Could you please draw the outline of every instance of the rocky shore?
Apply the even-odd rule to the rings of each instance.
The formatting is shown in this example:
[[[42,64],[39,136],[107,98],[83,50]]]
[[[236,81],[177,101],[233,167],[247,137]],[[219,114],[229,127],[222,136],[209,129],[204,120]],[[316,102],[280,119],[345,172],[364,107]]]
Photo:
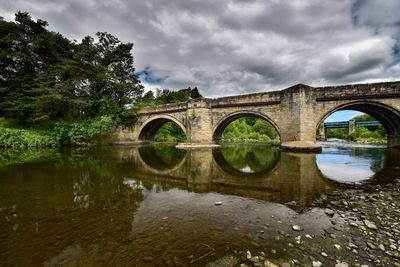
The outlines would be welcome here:
[[[291,233],[279,232],[275,238],[279,242],[284,240],[288,246],[283,248],[279,247],[270,251],[237,251],[232,255],[228,255],[214,262],[209,262],[206,266],[238,266],[242,267],[259,266],[273,267],[278,266],[284,267],[293,266],[311,266],[315,267],[326,266],[344,267],[349,266],[400,266],[400,177],[396,177],[392,183],[383,185],[361,185],[355,184],[349,187],[340,189],[327,195],[323,195],[313,203],[314,208],[323,209],[326,216],[330,217],[331,226],[320,233],[309,233],[304,230],[302,225],[292,225]]]

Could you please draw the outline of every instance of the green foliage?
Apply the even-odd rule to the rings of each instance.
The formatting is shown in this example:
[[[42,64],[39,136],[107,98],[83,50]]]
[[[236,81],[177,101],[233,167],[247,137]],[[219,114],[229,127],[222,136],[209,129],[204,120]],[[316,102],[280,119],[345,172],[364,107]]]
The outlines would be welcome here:
[[[63,122],[57,123],[53,131],[55,135],[59,141],[61,145],[68,145],[83,144],[92,142],[94,137],[102,134],[106,134],[112,131],[118,125],[118,121],[114,117],[105,115],[104,116],[96,117],[97,118],[75,121],[67,122]]]
[[[346,140],[350,140],[350,135],[349,137],[348,129],[346,128],[329,128],[327,129],[326,130],[326,134],[328,138],[336,138]]]
[[[135,109],[130,109],[124,111],[119,114],[119,118],[122,125],[129,126],[133,126],[136,121],[137,121],[138,117],[138,115]]]
[[[37,147],[50,146],[54,146],[58,145],[58,141],[57,137],[50,133],[45,131],[40,131],[21,129],[8,128],[0,127],[0,146],[9,147]]]
[[[359,115],[352,118],[352,120],[359,121],[367,121],[374,120],[376,119],[371,116],[367,114],[361,114],[363,115]]]
[[[182,142],[186,141],[186,136],[182,129],[175,123],[171,121],[166,123],[158,130],[158,131],[155,136],[154,140],[160,142]]]
[[[381,135],[381,132],[375,131],[371,131],[364,127],[356,127],[356,130],[352,133],[350,135],[350,139],[355,141],[362,142],[367,142],[365,143],[374,142],[379,142],[384,143],[388,140],[387,139],[386,137]]]
[[[122,43],[115,37],[110,34],[102,32],[96,34],[97,41],[87,35],[80,43],[70,41],[60,34],[47,30],[47,22],[40,20],[34,21],[28,13],[18,12],[15,16],[15,22],[0,20],[0,116],[17,119],[24,124],[28,123],[34,124],[57,120],[89,118],[104,115],[115,115],[124,112],[126,104],[132,104],[143,93],[143,88],[138,80],[134,75],[133,58],[131,54],[133,43]]]
[[[327,129],[326,132],[328,138],[335,138],[352,141],[368,143],[374,142],[377,143],[386,143],[387,141],[387,134],[383,126],[379,126],[377,130],[373,131],[370,130],[364,127],[356,127],[355,131],[354,132],[350,134],[348,133],[348,129],[341,128],[333,129]]]
[[[143,106],[152,106],[165,104],[181,102],[185,102],[191,99],[201,98],[203,96],[199,92],[197,87],[192,88],[188,87],[189,88],[172,91],[168,89],[162,89],[164,90],[157,89],[156,95],[151,91],[146,92],[140,99],[140,104]]]
[[[222,136],[224,141],[233,142],[244,141],[254,142],[280,143],[279,136],[275,128],[268,122],[262,119],[256,118],[239,118],[228,125],[225,129]]]

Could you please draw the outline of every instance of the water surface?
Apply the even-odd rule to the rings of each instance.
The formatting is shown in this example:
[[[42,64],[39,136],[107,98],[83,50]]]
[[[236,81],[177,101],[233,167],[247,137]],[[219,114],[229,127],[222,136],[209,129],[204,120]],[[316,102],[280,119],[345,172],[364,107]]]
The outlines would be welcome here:
[[[314,207],[313,201],[325,193],[353,184],[389,182],[391,176],[399,170],[399,151],[380,148],[325,148],[321,154],[303,154],[285,153],[274,147],[225,147],[218,149],[178,150],[172,146],[159,145],[155,146],[48,150],[0,150],[0,263],[5,266],[107,265],[138,266],[175,266],[202,265],[238,250],[264,251],[270,258],[300,258],[287,249],[287,242],[276,238],[278,231],[294,237],[298,234],[291,231],[291,225],[299,224],[308,232],[316,234],[331,226],[330,218],[326,216],[321,208]]]

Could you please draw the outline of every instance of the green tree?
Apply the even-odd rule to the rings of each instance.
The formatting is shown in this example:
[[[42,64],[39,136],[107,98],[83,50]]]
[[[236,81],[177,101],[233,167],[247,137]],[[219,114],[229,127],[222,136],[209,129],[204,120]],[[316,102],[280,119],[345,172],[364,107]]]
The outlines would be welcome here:
[[[173,103],[181,102],[185,102],[191,99],[202,98],[202,96],[196,86],[192,89],[193,88],[189,87],[188,88],[175,91],[172,91],[168,89],[156,89],[156,94],[153,100],[150,95],[146,95],[149,93],[146,93],[141,99],[141,104],[146,106],[151,105],[157,105]]]
[[[53,72],[56,65],[60,63],[63,59],[71,58],[73,53],[73,44],[67,39],[57,33],[47,31],[46,27],[48,23],[42,20],[33,21],[28,13],[18,12],[15,16],[15,22],[0,21],[0,89],[0,116],[15,118],[23,121],[31,117],[34,113],[37,104],[38,88],[40,88],[44,77],[48,76]]]
[[[32,121],[44,121],[84,117],[89,118],[102,115],[119,114],[124,111],[126,105],[131,104],[142,94],[143,88],[134,73],[133,60],[131,53],[133,43],[121,43],[117,38],[110,34],[103,32],[97,33],[97,41],[87,35],[80,43],[71,42],[60,34],[46,30],[48,23],[40,19],[36,21],[32,20],[28,13],[18,12],[15,17],[15,22],[0,21],[0,117],[15,118],[23,122]]]

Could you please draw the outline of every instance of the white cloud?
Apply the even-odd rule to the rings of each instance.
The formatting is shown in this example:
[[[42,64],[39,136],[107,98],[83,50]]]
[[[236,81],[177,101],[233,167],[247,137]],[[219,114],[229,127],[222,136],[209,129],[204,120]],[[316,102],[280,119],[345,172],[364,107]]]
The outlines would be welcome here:
[[[98,31],[107,31],[124,41],[134,43],[135,68],[139,71],[149,67],[155,79],[160,78],[164,81],[158,85],[143,83],[147,89],[162,88],[177,89],[196,85],[205,96],[218,96],[278,89],[298,83],[317,85],[392,80],[400,76],[400,67],[393,52],[394,47],[399,44],[400,35],[399,16],[400,3],[396,0],[381,1],[375,0],[325,0],[289,0],[285,1],[269,0],[223,0],[219,1],[207,0],[164,1],[160,0],[135,1],[123,0],[106,1],[54,0],[3,0],[0,11],[6,19],[11,19],[11,14],[20,10],[30,12],[33,17],[48,20],[50,28],[74,39],[80,39],[86,35],[93,35]]]

